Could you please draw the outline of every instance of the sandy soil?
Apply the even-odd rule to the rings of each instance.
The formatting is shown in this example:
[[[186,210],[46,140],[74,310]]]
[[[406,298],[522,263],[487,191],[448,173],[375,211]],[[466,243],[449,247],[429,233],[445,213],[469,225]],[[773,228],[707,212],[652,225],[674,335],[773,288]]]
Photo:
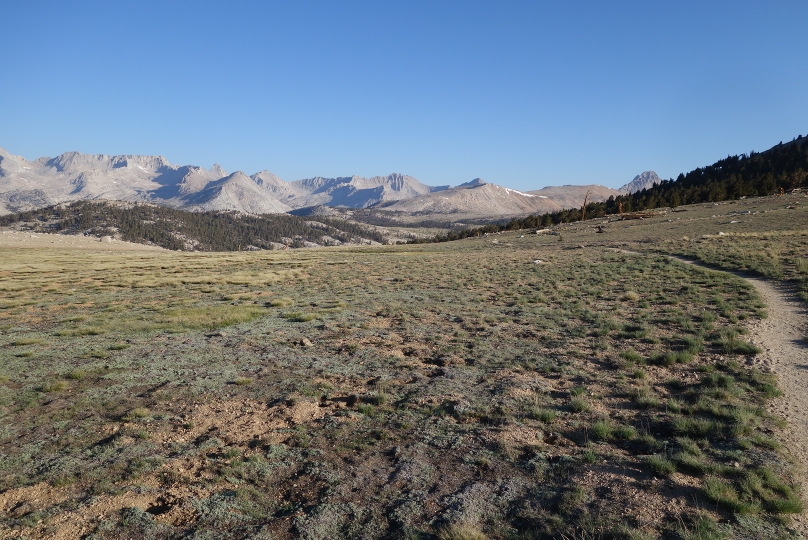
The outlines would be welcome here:
[[[8,247],[19,248],[37,248],[80,249],[111,252],[130,251],[164,251],[163,248],[122,241],[112,238],[106,237],[107,240],[91,237],[56,234],[48,234],[3,230],[0,234],[0,248]]]

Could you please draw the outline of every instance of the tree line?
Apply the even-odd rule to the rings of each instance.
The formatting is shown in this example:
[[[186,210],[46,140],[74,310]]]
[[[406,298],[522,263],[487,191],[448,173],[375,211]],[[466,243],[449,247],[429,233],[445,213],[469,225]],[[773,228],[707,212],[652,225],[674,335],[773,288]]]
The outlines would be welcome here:
[[[8,226],[19,222],[33,224],[32,229],[43,232],[97,236],[116,235],[125,241],[154,244],[170,250],[233,251],[253,246],[263,249],[273,249],[274,244],[283,244],[289,247],[302,247],[308,242],[327,244],[326,236],[342,242],[374,241],[384,243],[387,239],[378,231],[340,219],[321,217],[302,218],[285,214],[251,215],[222,211],[193,212],[145,204],[126,204],[103,202],[78,201],[70,204],[63,204],[4,216],[0,216],[0,226]],[[316,222],[322,225],[314,225],[306,222]]]
[[[766,151],[730,156],[711,165],[681,174],[675,179],[666,180],[649,188],[628,195],[612,196],[606,201],[590,203],[586,206],[586,219],[597,218],[620,213],[638,212],[660,208],[778,194],[808,186],[808,137],[800,136],[789,143],[781,143]],[[582,220],[582,209],[566,209],[555,212],[512,219],[505,223],[494,223],[478,227],[444,233],[429,240],[417,239],[410,243],[451,241],[496,232],[545,227]]]

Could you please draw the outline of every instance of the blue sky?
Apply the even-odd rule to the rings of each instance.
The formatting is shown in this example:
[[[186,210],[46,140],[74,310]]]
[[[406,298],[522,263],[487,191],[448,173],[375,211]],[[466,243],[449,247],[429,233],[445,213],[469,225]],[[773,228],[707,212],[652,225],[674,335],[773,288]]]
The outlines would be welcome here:
[[[29,159],[75,150],[86,153],[163,155],[175,164],[213,165],[253,173],[266,168],[288,181],[307,177],[406,173],[430,185],[457,184],[476,178],[519,189],[536,189],[548,185],[595,183],[618,187],[647,169],[669,178],[729,155],[757,151],[808,132],[808,1],[559,2],[395,1],[342,2],[74,1],[2,0],[0,103],[0,147]]]

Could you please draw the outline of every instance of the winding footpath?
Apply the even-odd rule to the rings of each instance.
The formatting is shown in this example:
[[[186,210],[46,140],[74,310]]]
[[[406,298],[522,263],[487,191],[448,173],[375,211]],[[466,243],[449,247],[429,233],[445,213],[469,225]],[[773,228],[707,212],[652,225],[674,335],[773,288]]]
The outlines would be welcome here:
[[[751,341],[763,349],[763,353],[755,357],[754,363],[761,368],[775,373],[784,396],[771,402],[769,411],[785,419],[789,423],[783,435],[783,442],[790,454],[795,458],[802,489],[803,500],[808,504],[808,348],[806,344],[808,311],[793,290],[780,284],[746,276],[741,276],[754,286],[768,308],[768,318],[756,321],[750,328]],[[793,526],[802,533],[808,536],[808,516],[803,514],[794,517]]]
[[[724,271],[740,277],[753,285],[768,309],[768,318],[756,320],[749,326],[751,341],[763,349],[762,353],[752,358],[751,365],[775,374],[784,396],[771,402],[768,408],[770,412],[786,420],[788,424],[782,436],[782,441],[790,455],[794,457],[799,481],[802,485],[802,496],[808,508],[808,341],[808,310],[790,286],[768,281],[741,273],[712,268],[698,261],[677,257],[672,257],[682,262],[718,271]],[[792,526],[804,535],[808,536],[808,516],[804,513],[794,516]]]

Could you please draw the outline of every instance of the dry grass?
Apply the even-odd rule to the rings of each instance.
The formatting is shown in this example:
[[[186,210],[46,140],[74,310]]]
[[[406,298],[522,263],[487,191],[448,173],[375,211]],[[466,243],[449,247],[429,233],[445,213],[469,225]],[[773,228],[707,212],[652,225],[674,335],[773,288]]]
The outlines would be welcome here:
[[[588,223],[563,226],[563,240],[512,233],[448,244],[323,250],[314,252],[211,254],[148,253],[123,255],[37,251],[0,253],[0,327],[0,495],[2,527],[22,537],[49,537],[66,522],[84,524],[80,534],[94,537],[371,538],[401,534],[416,538],[580,538],[685,536],[726,527],[744,537],[754,524],[788,539],[784,515],[800,509],[787,458],[777,449],[782,426],[764,411],[778,392],[773,378],[745,367],[744,326],[760,314],[759,298],[739,279],[674,262],[663,256],[625,253],[651,246],[692,246],[680,237],[715,233],[711,207],[675,214],[697,218],[668,222],[669,215],[613,225],[608,234],[595,234]],[[803,238],[769,231],[759,238],[748,234],[743,242],[783,240],[777,253],[786,276]],[[723,250],[724,244],[708,239],[695,245]]]

